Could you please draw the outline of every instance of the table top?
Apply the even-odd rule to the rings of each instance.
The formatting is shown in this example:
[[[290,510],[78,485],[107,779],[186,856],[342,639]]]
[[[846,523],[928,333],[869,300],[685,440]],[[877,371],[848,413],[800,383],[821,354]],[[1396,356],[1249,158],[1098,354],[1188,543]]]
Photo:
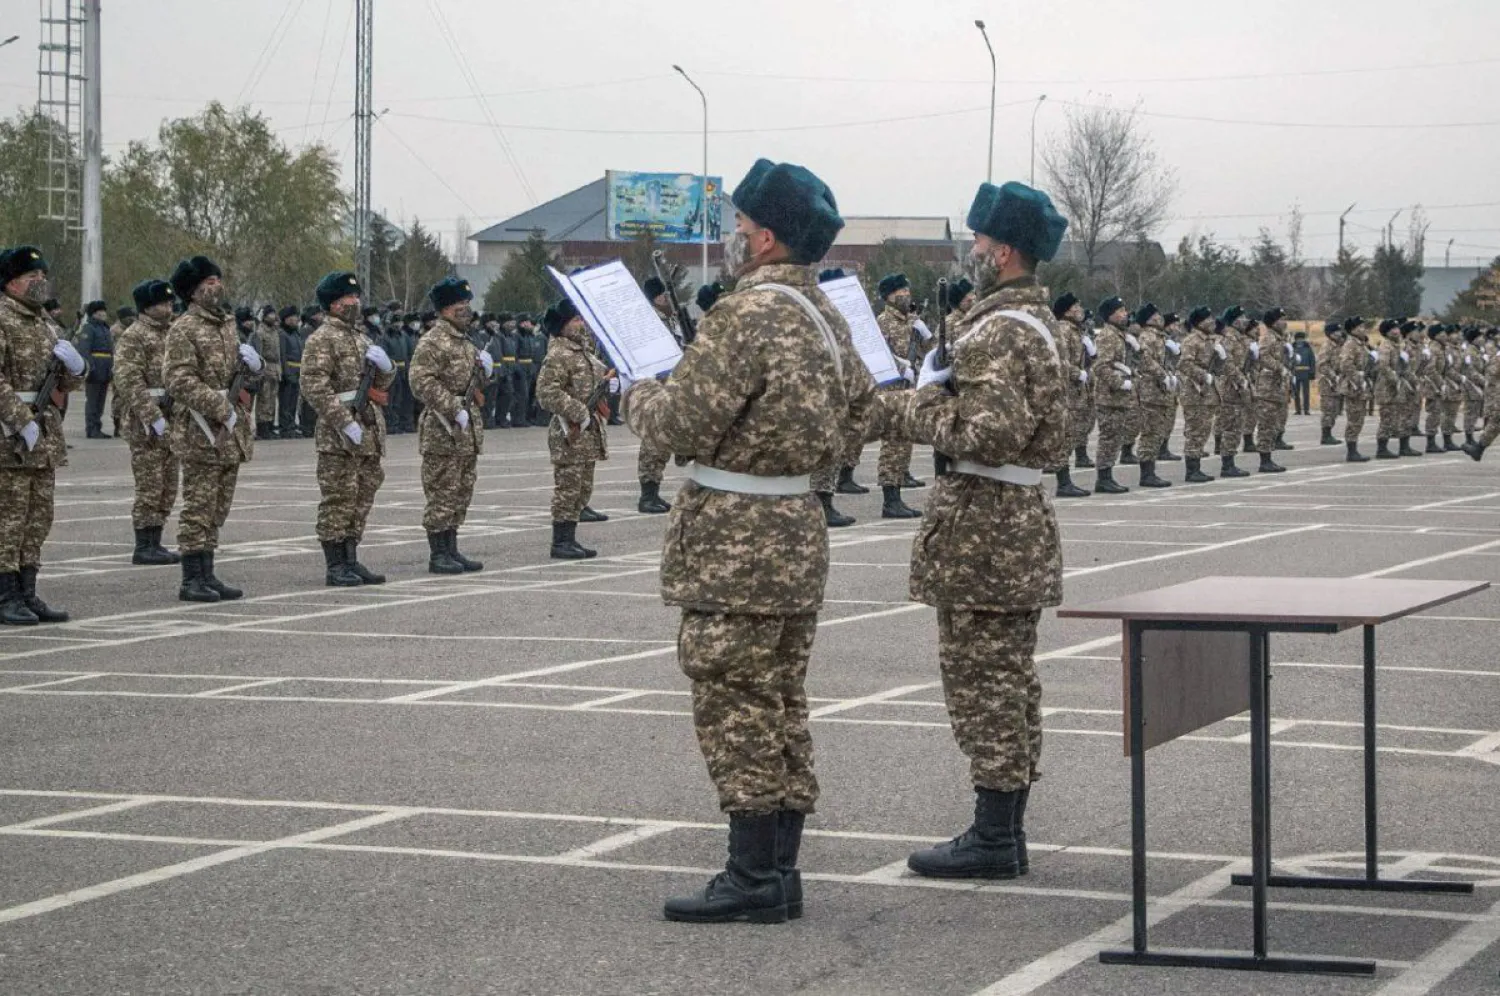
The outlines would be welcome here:
[[[1275,626],[1330,625],[1341,629],[1383,623],[1489,589],[1489,582],[1375,578],[1243,577],[1210,576],[1184,583],[1081,606],[1058,609],[1059,618],[1107,618],[1152,621],[1237,623]]]

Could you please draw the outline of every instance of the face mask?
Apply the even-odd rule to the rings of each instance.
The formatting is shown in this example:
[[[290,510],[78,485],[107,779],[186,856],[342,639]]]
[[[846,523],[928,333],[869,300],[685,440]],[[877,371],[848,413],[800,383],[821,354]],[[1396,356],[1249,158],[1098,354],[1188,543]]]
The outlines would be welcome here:
[[[368,320],[371,326],[377,328],[381,327],[381,318],[377,315],[371,315]]]
[[[50,290],[50,281],[44,277],[28,284],[23,291],[22,299],[29,304],[40,306],[52,296]]]
[[[415,322],[407,323],[407,328],[409,332],[414,332],[418,331],[420,327],[419,323]]]
[[[331,313],[343,323],[353,326],[357,323],[360,317],[360,305],[356,302],[352,302],[340,306]]]
[[[210,310],[221,310],[227,296],[225,288],[222,284],[211,287],[205,287],[200,289],[197,296],[198,303],[203,307]]]
[[[972,252],[968,258],[968,271],[970,279],[981,295],[998,279],[998,268],[990,252]]]
[[[467,328],[472,322],[474,318],[474,313],[471,307],[464,305],[456,310],[452,315],[450,320],[458,329],[463,330]]]
[[[749,260],[750,255],[748,237],[746,233],[735,231],[725,243],[723,256],[725,268],[731,273],[738,275],[743,267]]]

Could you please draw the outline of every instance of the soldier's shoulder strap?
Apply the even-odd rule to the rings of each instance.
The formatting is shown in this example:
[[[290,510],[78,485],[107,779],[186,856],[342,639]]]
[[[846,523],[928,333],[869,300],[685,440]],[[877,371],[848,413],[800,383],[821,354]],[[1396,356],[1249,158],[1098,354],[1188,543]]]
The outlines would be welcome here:
[[[1054,335],[1044,322],[1029,313],[1013,309],[1006,309],[993,312],[987,317],[1004,318],[1019,321],[1035,330],[1043,339],[1055,358],[1060,359]],[[982,322],[953,344],[958,345],[973,335],[985,324]]]
[[[841,354],[836,337],[827,321],[816,306],[800,291],[788,285],[776,283],[758,284],[756,289],[768,290],[791,299],[808,315],[822,335],[839,379],[843,380],[843,368]]]

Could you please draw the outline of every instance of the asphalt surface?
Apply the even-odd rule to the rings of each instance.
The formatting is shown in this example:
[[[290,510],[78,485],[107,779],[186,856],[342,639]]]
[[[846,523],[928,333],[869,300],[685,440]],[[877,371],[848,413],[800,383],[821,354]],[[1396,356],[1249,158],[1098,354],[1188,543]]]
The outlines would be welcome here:
[[[427,576],[415,437],[395,437],[362,559],[391,578],[383,588],[327,589],[312,527],[317,500],[310,441],[262,442],[246,469],[217,561],[220,576],[248,590],[244,601],[199,607],[176,601],[177,569],[130,567],[130,473],[123,443],[77,440],[62,474],[41,594],[74,613],[70,624],[0,634],[0,994],[27,994],[874,994],[1168,993],[1447,994],[1500,992],[1500,593],[1487,592],[1379,630],[1381,840],[1385,875],[1475,881],[1470,897],[1273,890],[1269,940],[1273,952],[1380,959],[1375,979],[1104,966],[1096,955],[1129,940],[1129,766],[1122,754],[1118,626],[1044,617],[1040,647],[1048,739],[1028,819],[1034,866],[1027,879],[979,887],[910,878],[904,855],[966,827],[973,803],[937,688],[933,611],[906,600],[911,524],[879,520],[878,494],[838,500],[860,523],[833,533],[834,565],[809,679],[822,799],[804,846],[808,915],[791,925],[701,927],[664,922],[661,900],[698,886],[722,862],[725,834],[692,732],[684,680],[674,662],[675,616],[655,594],[662,519],[635,513],[634,437],[618,428],[593,501],[612,521],[578,530],[601,556],[583,564],[548,560],[550,475],[542,429],[490,432],[463,549],[487,569],[458,579]],[[1289,474],[1075,501],[1061,506],[1069,604],[1218,574],[1493,579],[1500,565],[1500,486],[1493,467],[1456,454],[1347,466],[1341,448],[1316,446],[1316,418],[1292,418]],[[1152,945],[1243,951],[1250,943],[1249,895],[1227,882],[1250,849],[1248,723],[1239,716],[1148,753]],[[1360,636],[1273,637],[1273,836],[1279,870],[1351,874],[1361,858]],[[874,476],[874,446],[858,476]]]

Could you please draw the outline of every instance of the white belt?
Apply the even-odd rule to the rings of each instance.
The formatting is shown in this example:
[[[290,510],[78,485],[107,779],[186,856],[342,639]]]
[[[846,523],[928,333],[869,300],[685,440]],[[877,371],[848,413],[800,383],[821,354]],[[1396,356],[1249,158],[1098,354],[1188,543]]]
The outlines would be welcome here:
[[[37,401],[37,392],[17,392],[15,396],[21,403],[31,405]]]
[[[1019,486],[1036,486],[1042,482],[1043,472],[1037,469],[1008,464],[1000,467],[992,467],[967,460],[956,460],[951,467],[954,472],[982,477]]]
[[[164,398],[166,393],[164,388],[147,388],[146,393],[150,398],[158,400]]]
[[[810,475],[790,476],[761,476],[728,471],[692,463],[688,467],[688,476],[698,484],[716,490],[742,494],[776,496],[799,496],[810,492]]]
[[[342,392],[337,395],[337,399],[340,403],[349,404],[355,402],[359,394],[358,389],[349,391]]]

